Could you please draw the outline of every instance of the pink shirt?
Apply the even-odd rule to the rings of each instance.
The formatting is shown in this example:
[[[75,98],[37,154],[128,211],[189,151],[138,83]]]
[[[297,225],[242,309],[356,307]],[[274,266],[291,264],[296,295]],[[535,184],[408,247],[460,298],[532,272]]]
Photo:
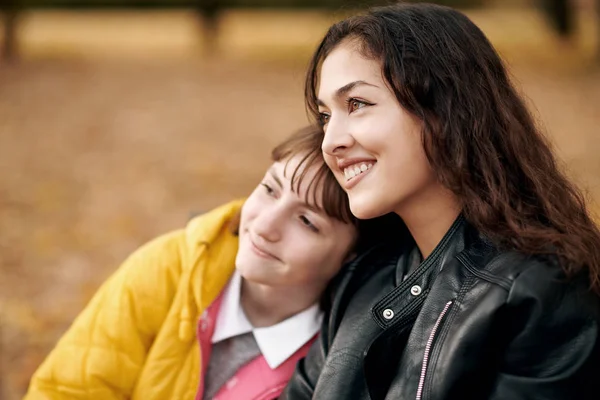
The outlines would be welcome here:
[[[306,355],[310,346],[316,338],[315,334],[299,348],[299,349],[283,361],[278,363],[275,368],[271,368],[264,355],[260,355],[238,370],[234,376],[219,390],[213,400],[271,400],[279,397],[293,373],[297,362]],[[228,285],[218,298],[211,304],[198,322],[197,333],[202,355],[202,371],[207,371],[215,330],[223,301],[227,296]],[[196,400],[202,400],[204,391],[204,376],[201,375]]]

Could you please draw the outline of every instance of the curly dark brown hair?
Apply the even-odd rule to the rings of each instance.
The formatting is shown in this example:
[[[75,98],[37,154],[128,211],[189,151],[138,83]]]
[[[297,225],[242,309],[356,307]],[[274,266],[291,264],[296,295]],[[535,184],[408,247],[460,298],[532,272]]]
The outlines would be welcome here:
[[[400,4],[375,8],[365,14],[348,18],[331,27],[313,55],[306,78],[305,95],[308,112],[318,121],[319,115],[317,96],[320,66],[328,54],[342,42],[350,42],[366,57],[380,62],[383,75],[401,106],[422,121],[423,143],[427,156],[440,182],[452,191],[461,201],[464,215],[471,224],[503,248],[516,250],[527,254],[558,256],[567,277],[579,272],[587,272],[593,290],[600,295],[600,232],[590,216],[582,193],[561,171],[550,147],[512,83],[501,59],[481,30],[462,13],[447,7],[429,4]]]

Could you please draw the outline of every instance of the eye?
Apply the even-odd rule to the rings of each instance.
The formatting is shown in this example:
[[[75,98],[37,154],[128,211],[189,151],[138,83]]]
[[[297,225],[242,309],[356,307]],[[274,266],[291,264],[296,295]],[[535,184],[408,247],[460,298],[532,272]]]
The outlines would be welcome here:
[[[303,225],[312,230],[313,232],[318,233],[319,231],[318,229],[306,216],[302,215],[299,218]]]
[[[261,186],[263,186],[264,190],[267,194],[268,195],[274,197],[275,195],[275,193],[273,189],[268,184],[263,182],[262,184],[261,182]]]
[[[328,123],[330,118],[330,114],[324,112],[320,112],[322,113],[319,113],[319,122],[322,126],[327,124]]]
[[[365,101],[354,98],[350,98],[347,100],[348,112],[351,113],[367,106],[372,105],[372,103],[369,103]]]

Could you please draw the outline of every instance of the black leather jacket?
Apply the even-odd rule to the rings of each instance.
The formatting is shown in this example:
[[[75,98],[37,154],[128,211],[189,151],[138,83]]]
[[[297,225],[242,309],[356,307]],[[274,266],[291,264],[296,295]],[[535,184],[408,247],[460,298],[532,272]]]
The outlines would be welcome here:
[[[460,216],[431,255],[423,263],[415,256],[414,245],[379,246],[364,254],[352,264],[340,278],[319,339],[300,363],[282,398],[287,399],[414,399],[418,400],[467,399],[600,399],[599,298],[589,291],[587,278],[566,279],[556,261],[497,249]]]

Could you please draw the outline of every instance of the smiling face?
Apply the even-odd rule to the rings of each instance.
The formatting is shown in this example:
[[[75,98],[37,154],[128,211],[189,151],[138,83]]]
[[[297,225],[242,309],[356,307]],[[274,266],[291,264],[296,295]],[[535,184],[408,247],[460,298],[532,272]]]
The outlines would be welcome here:
[[[318,89],[318,102],[325,133],[322,148],[327,163],[348,195],[352,212],[357,218],[368,219],[394,212],[401,215],[406,212],[431,190],[440,186],[427,160],[422,143],[421,122],[402,108],[382,76],[380,64],[361,55],[351,41],[344,41],[327,56],[322,64]]]
[[[309,184],[314,178],[318,166],[310,166],[299,187],[291,184],[292,175],[303,156],[295,156],[287,160],[273,163],[260,184],[249,197],[242,208],[239,231],[240,244],[236,259],[236,267],[243,277],[250,281],[271,286],[284,286],[307,287],[323,289],[329,281],[339,270],[354,245],[357,235],[356,227],[350,223],[345,223],[326,214],[321,204],[308,203],[306,199],[322,199],[323,184],[321,180],[310,188],[310,196],[306,196]]]

